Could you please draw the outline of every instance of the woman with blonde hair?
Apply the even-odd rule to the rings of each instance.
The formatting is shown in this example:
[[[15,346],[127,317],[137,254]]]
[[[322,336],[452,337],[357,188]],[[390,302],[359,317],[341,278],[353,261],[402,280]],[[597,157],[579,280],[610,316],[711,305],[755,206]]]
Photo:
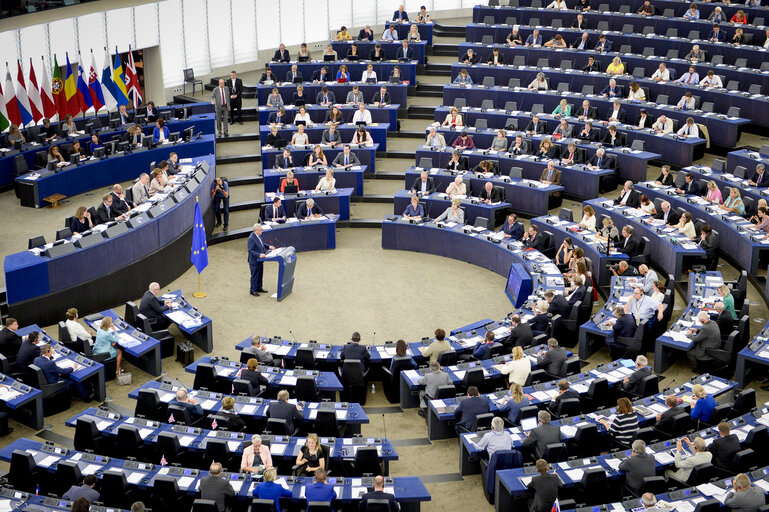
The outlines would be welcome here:
[[[707,423],[710,419],[710,417],[717,404],[713,396],[707,392],[703,385],[699,384],[695,384],[692,388],[692,396],[690,401],[692,418]]]
[[[531,370],[531,363],[524,355],[523,348],[519,346],[515,346],[512,351],[512,360],[505,363],[498,368],[503,375],[508,375],[508,380],[511,385],[516,384],[520,387],[525,385]]]
[[[327,158],[324,153],[321,146],[316,144],[314,147],[312,152],[308,161],[308,165],[311,167],[322,165],[323,166],[328,166]]]
[[[720,204],[723,202],[722,194],[715,181],[711,180],[707,182],[707,193],[705,199],[711,203]]]
[[[462,117],[459,113],[459,110],[455,107],[451,107],[450,111],[446,116],[441,126],[463,126],[463,121]]]
[[[625,70],[625,66],[621,60],[619,56],[615,56],[612,61],[606,69],[606,73],[613,75],[619,75],[624,74]]]
[[[334,190],[335,186],[335,180],[332,169],[327,169],[324,177],[321,178],[315,188],[315,191],[321,191]]]
[[[745,207],[743,202],[741,198],[740,190],[736,187],[731,187],[727,199],[719,206],[721,209],[741,216],[745,214]]]
[[[277,474],[276,468],[269,468],[264,471],[263,478],[263,482],[257,484],[252,493],[253,496],[262,499],[272,499],[277,512],[281,512],[280,503],[281,498],[292,498],[292,492],[281,485],[275,482]]]
[[[509,394],[502,398],[499,405],[499,411],[508,413],[507,419],[511,424],[516,425],[520,422],[520,409],[530,405],[529,398],[523,393],[522,386],[515,382],[511,382],[509,390]],[[527,358],[525,362],[530,365],[530,364]],[[514,347],[519,349],[521,347]]]
[[[453,199],[450,207],[445,210],[439,217],[435,219],[435,222],[445,221],[448,222],[454,222],[463,225],[464,223],[464,211],[460,208],[461,202],[459,199]]]
[[[305,443],[297,456],[295,463],[298,467],[297,472],[304,476],[312,476],[317,469],[325,468],[325,455],[319,441],[317,434],[312,433],[307,436]]]
[[[286,187],[291,185],[296,186],[298,192],[299,186],[299,182],[294,176],[294,172],[289,170],[286,175],[286,177],[281,180],[280,187],[280,192],[285,193]]]

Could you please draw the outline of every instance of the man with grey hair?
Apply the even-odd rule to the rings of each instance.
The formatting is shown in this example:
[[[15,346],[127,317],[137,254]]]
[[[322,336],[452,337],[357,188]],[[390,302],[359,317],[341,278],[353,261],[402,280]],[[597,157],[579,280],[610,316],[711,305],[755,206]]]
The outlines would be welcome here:
[[[655,461],[654,457],[646,453],[646,443],[642,440],[635,440],[632,444],[632,448],[631,455],[620,463],[619,470],[625,472],[625,485],[633,494],[637,495],[640,491],[643,485],[644,477],[655,476]]]
[[[724,502],[725,505],[730,508],[732,512],[755,512],[764,505],[765,499],[763,490],[757,486],[752,486],[749,478],[745,473],[740,473],[734,478],[733,485],[733,490],[728,493]]]
[[[705,441],[699,436],[692,443],[687,436],[682,438],[676,441],[675,466],[678,470],[674,471],[669,469],[665,471],[665,477],[666,481],[671,477],[678,481],[683,483],[687,482],[693,468],[712,461],[712,454],[707,451]],[[683,443],[685,442],[694,455],[684,458],[683,455]]]
[[[299,206],[296,213],[296,217],[301,220],[315,219],[319,219],[323,217],[324,213],[320,207],[316,204],[313,198],[308,198],[305,202],[300,205]]]
[[[722,337],[728,336],[734,329],[734,321],[731,315],[723,303],[719,301],[714,306],[716,313],[716,317],[715,322],[718,326]]]
[[[218,82],[218,87],[214,88],[210,96],[211,102],[215,107],[216,121],[216,128],[217,136],[223,136],[228,137],[229,115],[231,104],[231,98],[230,89],[225,86],[225,80],[220,78]]]
[[[201,406],[197,404],[196,400],[188,395],[187,389],[181,388],[176,391],[176,397],[168,403],[171,405],[177,405],[186,409],[190,416],[192,422],[196,421],[204,416],[204,412]]]
[[[563,363],[567,360],[568,356],[566,351],[563,347],[559,347],[558,341],[552,337],[547,340],[547,352],[541,352],[537,354],[537,366],[543,369],[551,375],[558,376],[566,376],[560,374],[563,367]]]
[[[157,282],[151,282],[148,289],[144,294],[139,305],[139,313],[143,314],[148,319],[150,323],[156,330],[160,330],[164,329],[170,325],[170,320],[163,316],[164,312],[169,310],[172,305],[172,301],[168,299],[162,301],[156,297],[161,289]]]
[[[716,323],[711,321],[709,314],[705,311],[700,311],[696,317],[702,325],[698,330],[694,328],[690,328],[687,333],[689,338],[693,341],[693,345],[686,354],[692,365],[696,370],[701,362],[710,361],[714,359],[706,353],[706,349],[717,349],[721,347],[721,335],[719,327]]]
[[[244,350],[253,356],[257,360],[259,364],[272,365],[275,363],[273,355],[267,350],[266,344],[262,342],[262,338],[258,335],[251,336],[251,347]]]
[[[641,499],[641,502],[644,508],[649,512],[666,512],[665,509],[659,508],[661,507],[656,506],[657,502],[655,495],[652,493],[644,493]]]
[[[670,203],[666,201],[662,201],[660,208],[662,210],[658,212],[654,217],[658,220],[664,220],[667,227],[673,227],[677,225],[680,219],[680,215],[672,209]]]
[[[629,376],[623,379],[623,390],[634,395],[641,395],[643,383],[643,379],[652,374],[651,369],[648,365],[648,361],[646,357],[642,355],[638,355],[635,360],[636,368],[634,372]]]
[[[511,450],[513,447],[512,438],[504,429],[504,420],[500,417],[494,417],[491,422],[491,426],[492,430],[484,435],[484,436],[478,444],[479,450],[486,450],[490,459],[495,452],[501,450]]]
[[[148,185],[150,181],[148,173],[142,173],[140,176],[138,181],[131,187],[132,193],[133,201],[135,205],[139,205],[147,201],[149,197]]]
[[[447,373],[441,370],[440,364],[436,361],[432,361],[429,365],[429,372],[421,376],[418,383],[425,388],[419,391],[420,403],[420,408],[419,412],[420,416],[425,417],[427,405],[427,401],[433,399],[437,393],[438,387],[446,385],[452,385],[451,379]]]
[[[522,450],[532,449],[533,453],[530,452],[534,459],[540,459],[545,451],[548,444],[561,443],[561,433],[559,427],[551,424],[551,416],[549,412],[545,410],[540,410],[538,416],[539,426],[526,433],[527,437],[522,441]]]
[[[266,255],[267,250],[274,250],[275,247],[264,243],[261,238],[263,230],[261,224],[257,223],[253,225],[253,231],[249,236],[247,244],[248,254],[248,261],[251,275],[250,282],[250,294],[258,297],[260,293],[267,293],[267,290],[263,289],[263,264],[262,260]]]
[[[202,478],[199,485],[201,495],[201,499],[214,501],[219,511],[224,512],[228,511],[227,501],[235,496],[235,491],[228,481],[222,478],[222,464],[217,462],[212,462],[209,468],[209,476]]]
[[[141,501],[135,501],[131,506],[130,511],[133,512],[145,512],[146,508],[143,502]]]
[[[659,279],[659,278],[656,272],[645,264],[643,264],[638,267],[638,272],[643,276],[642,285],[645,294],[651,296],[654,291],[654,285]]]

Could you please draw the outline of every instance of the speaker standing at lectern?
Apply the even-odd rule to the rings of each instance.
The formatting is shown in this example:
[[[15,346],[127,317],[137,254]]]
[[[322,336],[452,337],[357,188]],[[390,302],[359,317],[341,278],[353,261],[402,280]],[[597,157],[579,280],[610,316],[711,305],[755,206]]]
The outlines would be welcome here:
[[[261,237],[263,230],[261,225],[258,223],[253,225],[253,233],[249,236],[247,245],[248,251],[248,261],[250,269],[250,294],[254,296],[259,296],[259,293],[267,293],[267,290],[263,289],[263,263],[259,260],[265,257],[268,250],[275,250],[274,246],[264,244]]]

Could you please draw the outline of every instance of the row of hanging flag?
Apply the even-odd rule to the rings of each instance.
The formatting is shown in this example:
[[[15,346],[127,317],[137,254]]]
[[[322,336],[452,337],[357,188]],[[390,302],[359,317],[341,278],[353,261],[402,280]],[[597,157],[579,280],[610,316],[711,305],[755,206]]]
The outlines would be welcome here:
[[[143,102],[132,51],[129,46],[128,58],[124,69],[117,48],[113,59],[105,50],[103,65],[100,70],[96,65],[96,58],[92,49],[90,69],[84,70],[85,65],[82,56],[74,71],[67,53],[65,72],[63,76],[55,54],[51,79],[49,78],[44,59],[41,68],[42,74],[39,81],[31,57],[26,75],[21,61],[17,61],[17,72],[15,82],[12,78],[10,67],[6,61],[6,76],[4,81],[0,80],[0,132],[4,131],[12,124],[22,127],[32,124],[38,124],[43,118],[63,120],[69,114],[74,116],[91,111],[95,113],[104,108],[111,109],[121,105],[133,104],[135,109]]]

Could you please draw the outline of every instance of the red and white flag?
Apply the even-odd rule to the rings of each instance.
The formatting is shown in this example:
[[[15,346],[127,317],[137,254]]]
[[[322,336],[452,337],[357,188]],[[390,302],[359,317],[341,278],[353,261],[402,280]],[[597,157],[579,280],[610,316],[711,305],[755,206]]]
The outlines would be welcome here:
[[[30,57],[29,79],[29,83],[27,88],[27,92],[34,121],[37,123],[44,117],[44,109],[42,99],[40,95],[40,87],[36,77],[36,76],[32,60]]]
[[[48,74],[44,59],[43,58],[42,76],[39,96],[40,94],[43,110],[42,110],[44,117],[51,119],[56,115],[56,107],[53,98],[51,83],[52,84]]]
[[[142,98],[137,74],[133,56],[133,52],[129,46],[128,59],[125,72],[126,91],[127,90],[129,96],[132,96],[134,104],[134,108],[137,108],[142,102]]]

